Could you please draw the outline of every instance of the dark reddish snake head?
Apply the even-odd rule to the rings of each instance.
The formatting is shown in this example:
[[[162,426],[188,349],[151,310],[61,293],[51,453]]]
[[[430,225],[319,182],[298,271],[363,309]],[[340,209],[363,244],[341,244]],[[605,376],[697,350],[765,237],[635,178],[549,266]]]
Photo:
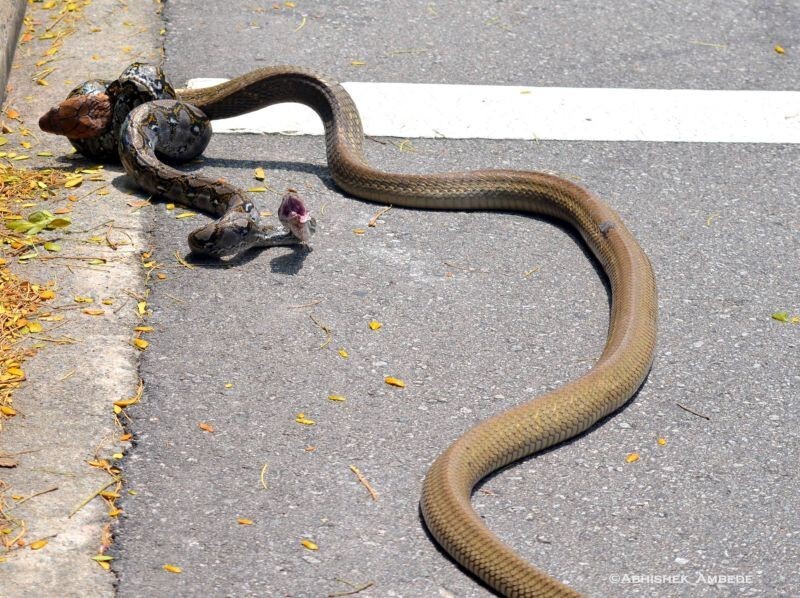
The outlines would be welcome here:
[[[112,107],[110,97],[105,94],[92,94],[88,95],[75,95],[63,101],[52,108],[39,119],[39,128],[46,132],[65,136],[71,139],[83,139],[97,137],[106,132],[111,125],[112,119]]]
[[[278,210],[278,218],[285,228],[291,232],[304,243],[309,243],[315,224],[311,217],[310,212],[295,190],[289,189],[283,197]]]

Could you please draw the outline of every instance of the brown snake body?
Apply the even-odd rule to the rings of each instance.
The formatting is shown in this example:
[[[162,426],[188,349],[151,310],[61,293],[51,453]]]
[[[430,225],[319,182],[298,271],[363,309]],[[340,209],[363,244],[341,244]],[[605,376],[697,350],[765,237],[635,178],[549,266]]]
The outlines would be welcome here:
[[[324,122],[327,159],[334,182],[342,189],[357,197],[404,207],[443,210],[496,210],[526,212],[554,217],[575,227],[597,258],[610,282],[612,302],[607,342],[598,362],[586,374],[558,389],[483,421],[455,441],[432,465],[422,486],[421,511],[431,534],[454,559],[500,593],[511,596],[577,596],[577,592],[528,563],[493,535],[471,507],[470,498],[474,485],[485,476],[514,461],[580,434],[630,399],[644,381],[653,361],[656,339],[657,302],[655,279],[648,258],[614,211],[582,187],[549,174],[508,170],[485,170],[447,174],[404,175],[384,172],[367,165],[362,152],[363,134],[359,114],[350,96],[339,84],[313,72],[293,67],[276,67],[254,71],[212,88],[177,91],[179,98],[198,107],[211,119],[225,118],[281,102],[300,102],[314,109]]]
[[[385,173],[366,164],[362,152],[363,134],[359,114],[350,96],[340,85],[309,71],[288,67],[258,70],[209,89],[178,91],[180,98],[201,108],[212,119],[228,117],[278,102],[300,102],[314,109],[324,121],[327,161],[335,184],[356,197],[413,208],[444,210],[509,210],[552,216],[569,223],[578,231],[602,265],[611,285],[612,303],[607,344],[598,362],[587,374],[562,387],[480,423],[458,439],[432,464],[423,484],[421,510],[431,534],[454,559],[498,591],[509,596],[573,596],[578,593],[528,563],[498,539],[482,522],[470,505],[471,490],[481,478],[510,463],[579,434],[625,403],[641,385],[653,361],[656,338],[657,303],[655,279],[648,258],[614,211],[583,188],[553,175],[507,170],[486,170],[449,174],[412,175]]]

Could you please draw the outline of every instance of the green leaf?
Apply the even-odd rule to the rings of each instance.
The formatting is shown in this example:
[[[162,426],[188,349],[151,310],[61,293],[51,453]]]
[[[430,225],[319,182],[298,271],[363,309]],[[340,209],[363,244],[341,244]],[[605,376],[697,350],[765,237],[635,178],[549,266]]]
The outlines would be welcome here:
[[[50,212],[46,210],[40,210],[42,211],[37,211],[30,214],[27,219],[30,222],[34,223],[38,223],[48,221],[52,221],[55,216]]]
[[[54,252],[58,252],[61,251],[61,247],[58,243],[50,241],[43,243],[43,247],[48,251]]]
[[[97,555],[93,557],[92,558],[91,556],[92,560],[99,562],[106,562],[110,561],[114,559],[114,557],[107,555]]]
[[[54,229],[68,227],[71,223],[71,219],[66,217],[61,217],[59,218],[55,218],[51,221],[49,223],[47,227],[49,229]]]
[[[788,312],[784,311],[780,312],[777,312],[772,314],[772,318],[778,321],[785,322],[789,322],[789,316]]]
[[[5,225],[8,229],[13,230],[19,232],[24,232],[30,229],[34,225],[26,220],[9,220],[11,221],[6,221]]]
[[[38,224],[33,224],[24,232],[28,235],[31,236],[35,235],[39,233],[47,227],[47,223],[36,223]]]

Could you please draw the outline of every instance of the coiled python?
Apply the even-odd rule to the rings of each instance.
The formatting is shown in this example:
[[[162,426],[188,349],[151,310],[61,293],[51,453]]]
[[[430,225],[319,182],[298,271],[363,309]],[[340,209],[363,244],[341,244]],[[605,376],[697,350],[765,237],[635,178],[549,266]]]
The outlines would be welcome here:
[[[209,117],[192,104],[174,100],[178,96],[158,66],[136,63],[128,67],[115,81],[90,80],[75,88],[65,101],[48,111],[38,122],[42,130],[67,136],[75,148],[86,156],[106,161],[121,161],[126,171],[143,190],[167,200],[181,203],[215,215],[217,220],[189,234],[188,243],[193,252],[213,256],[237,254],[252,248],[307,243],[316,228],[316,222],[296,192],[290,189],[283,198],[277,214],[287,233],[276,233],[271,226],[261,224],[260,215],[246,193],[222,180],[184,173],[165,164],[186,162],[203,153],[211,137]]]
[[[282,102],[298,102],[313,108],[324,122],[327,160],[334,181],[342,190],[360,198],[409,208],[443,210],[496,210],[526,212],[554,217],[574,226],[598,259],[611,284],[612,302],[607,343],[596,365],[587,373],[572,382],[482,422],[459,438],[436,459],[425,477],[420,508],[426,524],[436,541],[460,564],[502,595],[527,597],[578,596],[577,592],[527,562],[490,532],[469,504],[472,490],[482,478],[508,464],[577,435],[623,405],[641,386],[652,364],[656,340],[657,303],[655,279],[648,259],[617,213],[580,186],[547,173],[506,170],[486,170],[440,174],[410,175],[382,172],[366,163],[362,152],[363,134],[359,114],[350,96],[338,83],[313,71],[289,66],[259,69],[208,89],[177,91],[177,97],[199,108],[209,119],[225,118]],[[108,122],[114,105],[98,102],[95,110],[79,88],[66,103],[42,117],[43,128],[69,134],[69,128],[92,127],[92,118]],[[142,162],[127,155],[125,136],[132,136],[133,155],[141,148],[135,136],[145,138],[147,118],[133,111],[133,116],[117,115],[110,119],[123,122],[121,151],[123,163],[135,179]],[[78,149],[97,158],[117,143],[117,130],[110,130],[105,141],[72,140]],[[155,190],[176,200],[178,191],[194,188],[191,175],[178,184],[179,189]],[[169,180],[174,176],[166,167],[145,163],[143,169]],[[175,116],[193,123],[202,116],[188,107],[186,116]],[[212,193],[200,184],[195,193]],[[136,98],[120,109],[127,112]]]

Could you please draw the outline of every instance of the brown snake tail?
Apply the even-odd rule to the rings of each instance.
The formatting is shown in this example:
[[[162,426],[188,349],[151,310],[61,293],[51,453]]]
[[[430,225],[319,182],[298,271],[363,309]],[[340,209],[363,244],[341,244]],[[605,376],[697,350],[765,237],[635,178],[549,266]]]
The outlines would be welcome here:
[[[604,351],[590,371],[564,386],[477,424],[454,442],[432,465],[422,487],[421,510],[430,533],[455,560],[503,595],[529,597],[574,596],[578,593],[530,564],[502,542],[487,528],[471,507],[470,498],[475,484],[487,475],[508,464],[577,435],[623,405],[640,388],[652,364],[656,340],[657,303],[655,279],[648,258],[616,213],[584,188],[552,175],[536,172],[489,170],[442,174],[406,175],[383,172],[367,165],[362,152],[363,134],[358,112],[349,94],[337,83],[312,71],[294,67],[275,67],[254,71],[212,88],[176,91],[180,99],[198,106],[210,119],[225,118],[281,102],[300,102],[314,109],[324,122],[328,166],[336,185],[356,197],[405,207],[441,210],[498,210],[524,212],[557,218],[575,227],[599,261],[610,283],[612,299],[608,336]]]

